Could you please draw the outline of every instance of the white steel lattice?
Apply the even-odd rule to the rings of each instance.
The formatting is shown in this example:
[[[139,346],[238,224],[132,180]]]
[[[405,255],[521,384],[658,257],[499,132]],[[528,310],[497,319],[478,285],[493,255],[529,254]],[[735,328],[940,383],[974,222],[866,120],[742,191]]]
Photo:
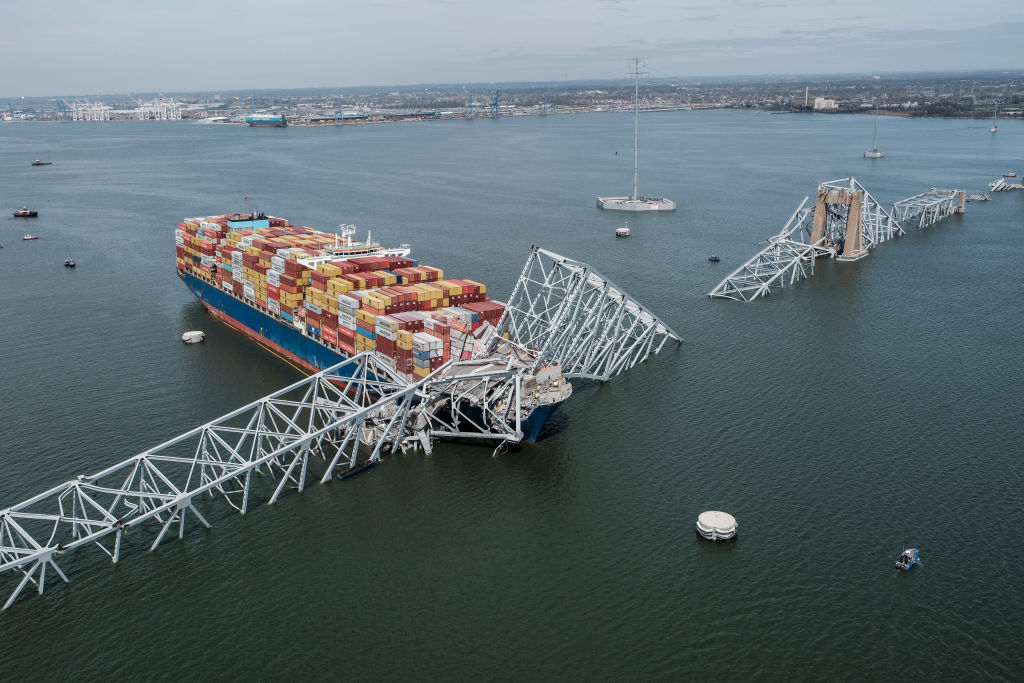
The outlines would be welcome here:
[[[30,584],[43,593],[48,571],[67,583],[69,577],[58,563],[81,547],[97,547],[115,563],[121,558],[124,546],[157,548],[173,528],[182,539],[189,518],[192,525],[210,526],[198,503],[205,497],[223,501],[243,514],[260,502],[274,503],[288,489],[302,490],[312,477],[324,482],[337,475],[350,474],[376,462],[384,452],[421,446],[430,453],[433,438],[497,440],[498,450],[523,439],[528,424],[539,430],[536,414],[546,414],[573,393],[566,375],[602,380],[628,369],[678,336],[615,285],[588,266],[535,248],[512,297],[520,305],[498,325],[508,338],[493,333],[486,357],[448,362],[417,383],[410,384],[373,353],[363,353],[97,473],[76,478],[0,511],[0,589],[9,581],[15,584],[2,608],[12,605]]]
[[[563,376],[603,381],[632,367],[660,350],[668,340],[682,341],[676,333],[607,278],[587,264],[564,257],[534,246],[509,300],[492,345],[500,344],[502,337],[522,348],[536,351],[535,369],[545,364],[560,365]]]
[[[822,246],[825,238],[820,238],[816,244],[809,244],[813,209],[806,206],[809,198],[805,198],[779,233],[768,240],[768,245],[729,275],[709,293],[709,297],[748,301],[771,293],[773,287],[780,287],[793,284],[812,275],[816,257],[826,255],[835,256],[835,250]]]
[[[819,183],[815,207],[808,207],[806,196],[780,233],[768,239],[768,245],[729,275],[709,293],[709,297],[748,301],[770,294],[776,288],[791,285],[812,275],[815,259],[826,255],[843,259],[859,258],[876,245],[904,232],[892,215],[882,207],[854,177]],[[852,244],[848,242],[848,229],[852,225],[856,233]]]
[[[289,487],[302,491],[315,465],[322,483],[341,471],[369,465],[379,459],[383,449],[395,450],[400,444],[416,388],[365,352],[93,475],[83,475],[0,512],[0,583],[11,575],[18,581],[3,607],[9,607],[29,583],[43,593],[48,567],[64,582],[69,580],[56,561],[82,547],[97,547],[117,563],[126,533],[152,541],[149,549],[155,549],[174,525],[182,538],[189,512],[201,526],[210,526],[196,505],[201,496],[218,497],[244,515],[260,493],[272,504]]]
[[[839,196],[849,196],[860,192],[861,219],[860,223],[864,250],[869,250],[889,239],[904,234],[903,230],[889,212],[853,177],[839,179],[820,183],[818,190],[819,195],[826,193],[825,208],[827,212],[827,221],[825,230],[826,240],[824,246],[836,246],[841,251],[847,240],[848,219],[851,203],[830,202],[828,197]]]
[[[922,193],[899,201],[894,204],[892,213],[901,224],[908,224],[916,219],[918,229],[924,228],[958,212],[961,190],[941,190],[933,189],[928,192]]]

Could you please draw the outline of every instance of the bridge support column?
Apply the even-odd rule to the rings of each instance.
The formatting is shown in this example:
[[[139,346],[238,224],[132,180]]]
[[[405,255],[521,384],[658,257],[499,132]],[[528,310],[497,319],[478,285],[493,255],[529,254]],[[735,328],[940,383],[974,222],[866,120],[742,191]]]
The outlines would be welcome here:
[[[857,190],[851,193],[845,193],[844,202],[849,204],[849,209],[847,214],[846,235],[843,253],[836,258],[841,261],[855,261],[867,256],[867,251],[864,247],[862,215],[863,191]]]

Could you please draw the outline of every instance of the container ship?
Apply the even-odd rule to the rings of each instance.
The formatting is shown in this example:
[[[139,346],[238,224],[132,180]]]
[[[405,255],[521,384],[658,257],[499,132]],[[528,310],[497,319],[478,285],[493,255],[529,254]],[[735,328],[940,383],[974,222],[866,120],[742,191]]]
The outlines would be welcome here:
[[[284,114],[272,113],[253,113],[245,117],[245,122],[249,125],[255,127],[282,127],[287,126],[287,119]]]
[[[409,382],[418,382],[449,361],[478,358],[486,353],[486,333],[496,326],[506,306],[488,297],[485,283],[445,277],[443,270],[411,260],[409,244],[386,249],[368,233],[365,242],[354,241],[355,227],[343,225],[339,234],[327,233],[261,213],[219,215],[184,219],[175,231],[177,274],[215,317],[306,372],[315,373],[356,354],[370,350]],[[545,385],[550,396],[530,407],[522,428],[525,441],[535,441],[546,419],[572,389],[559,373],[547,367],[538,372],[531,386]]]

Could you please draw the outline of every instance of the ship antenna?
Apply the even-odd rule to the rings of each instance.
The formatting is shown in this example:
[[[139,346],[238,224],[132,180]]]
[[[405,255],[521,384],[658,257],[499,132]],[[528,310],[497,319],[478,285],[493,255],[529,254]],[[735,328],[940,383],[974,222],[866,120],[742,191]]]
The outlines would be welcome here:
[[[355,233],[355,226],[350,224],[341,224],[339,227],[344,240],[346,246],[351,246],[352,242],[351,236]]]

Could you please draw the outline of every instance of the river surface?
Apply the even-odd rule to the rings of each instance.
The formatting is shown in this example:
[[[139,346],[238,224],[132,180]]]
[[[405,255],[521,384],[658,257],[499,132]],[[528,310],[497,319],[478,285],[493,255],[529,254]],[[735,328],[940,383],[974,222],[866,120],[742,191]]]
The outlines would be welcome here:
[[[985,121],[880,119],[877,137],[885,159],[863,159],[874,132],[870,116],[785,115],[725,110],[643,114],[640,123],[640,190],[676,200],[676,213],[629,216],[630,239],[614,238],[625,215],[595,208],[596,195],[628,194],[632,184],[632,123],[627,113],[283,129],[157,122],[0,124],[0,208],[5,217],[23,204],[40,211],[37,219],[0,218],[0,508],[133,455],[302,377],[292,368],[210,317],[175,276],[173,230],[184,217],[257,209],[323,230],[352,222],[387,244],[412,243],[414,257],[454,275],[486,282],[495,299],[507,297],[533,244],[590,263],[659,315],[685,340],[602,386],[579,384],[538,443],[493,459],[485,447],[441,444],[432,455],[396,455],[360,477],[310,487],[241,515],[215,500],[202,507],[214,525],[112,563],[84,549],[60,561],[72,582],[25,594],[0,616],[0,678],[29,680],[336,679],[584,680],[707,679],[1019,679],[1024,672],[1024,531],[1024,352],[1024,192],[1001,193],[937,224],[884,243],[856,264],[819,261],[813,278],[753,304],[708,299],[706,293],[778,231],[818,182],[854,175],[883,206],[937,186],[987,192],[987,181],[1024,167],[1024,124],[1006,120],[994,136]],[[714,508],[737,516],[741,534],[735,542],[712,545],[693,534],[697,514]],[[901,574],[891,562],[904,546],[921,547],[922,566]],[[206,344],[183,345],[180,334],[205,329]],[[17,576],[0,576],[0,603],[13,591]]]

